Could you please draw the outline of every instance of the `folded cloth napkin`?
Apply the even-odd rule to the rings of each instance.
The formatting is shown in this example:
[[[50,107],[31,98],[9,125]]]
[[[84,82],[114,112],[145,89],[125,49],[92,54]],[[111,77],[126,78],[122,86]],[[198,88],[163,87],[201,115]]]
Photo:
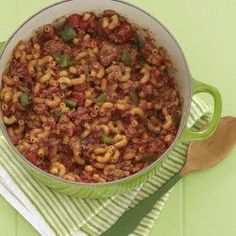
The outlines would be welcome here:
[[[1,133],[0,144],[0,193],[22,216],[26,218],[41,235],[49,236],[56,235],[60,236],[91,235],[99,235],[113,225],[126,210],[136,205],[139,201],[148,196],[157,190],[176,173],[181,169],[185,159],[188,143],[177,144],[169,154],[153,177],[139,187],[122,194],[102,199],[85,199],[63,195],[52,190],[33,179],[29,172],[20,164],[14,156],[14,154],[6,140]],[[187,126],[196,128],[200,127],[208,121],[211,113],[210,108],[199,99],[194,98],[192,104],[191,110]],[[166,193],[155,205],[152,211],[142,220],[137,228],[132,235],[143,236],[148,235],[153,225],[157,219],[170,193]]]

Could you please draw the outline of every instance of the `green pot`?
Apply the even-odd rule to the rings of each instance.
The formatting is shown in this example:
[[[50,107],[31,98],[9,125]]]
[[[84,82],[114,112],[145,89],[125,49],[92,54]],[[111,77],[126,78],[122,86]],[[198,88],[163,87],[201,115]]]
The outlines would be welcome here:
[[[80,12],[89,11],[100,12],[104,9],[112,9],[125,16],[131,21],[144,28],[150,29],[154,36],[158,39],[158,43],[167,49],[177,70],[176,74],[176,78],[180,94],[183,99],[183,112],[178,132],[175,139],[172,144],[161,157],[145,169],[136,174],[123,179],[107,183],[80,183],[68,181],[54,176],[43,171],[33,165],[22,155],[21,155],[11,142],[4,125],[1,120],[0,125],[2,133],[11,147],[17,159],[26,167],[33,177],[47,186],[60,192],[70,195],[75,195],[79,197],[86,197],[91,198],[106,197],[126,191],[141,184],[154,175],[158,167],[167,154],[177,142],[182,141],[202,140],[208,138],[214,131],[219,123],[222,107],[221,97],[217,89],[193,79],[188,68],[186,60],[182,51],[176,40],[164,26],[155,18],[146,12],[126,2],[109,0],[68,0],[56,3],[40,11],[31,17],[18,28],[5,44],[0,59],[0,73],[1,75],[11,56],[14,47],[20,39],[25,39],[29,38],[34,30],[41,26],[51,22],[60,17],[75,12]],[[203,92],[210,94],[214,100],[214,110],[213,117],[205,131],[196,132],[187,128],[186,124],[191,106],[192,95]]]

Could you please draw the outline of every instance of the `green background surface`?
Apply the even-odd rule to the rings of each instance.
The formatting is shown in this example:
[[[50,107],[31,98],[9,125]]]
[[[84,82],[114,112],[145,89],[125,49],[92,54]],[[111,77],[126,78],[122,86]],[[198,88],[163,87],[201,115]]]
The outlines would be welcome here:
[[[181,46],[186,56],[192,75],[197,79],[216,86],[221,92],[223,99],[223,115],[231,115],[236,116],[236,17],[236,0],[130,0],[129,2],[141,7],[156,16],[173,34]],[[169,199],[158,220],[152,230],[149,236],[236,236],[236,147],[225,160],[213,168],[207,171],[199,173],[195,173],[187,177],[175,186]],[[55,1],[51,0],[1,0],[0,17],[0,40],[4,40],[10,36],[19,25],[31,15],[43,7]],[[39,234],[0,196],[0,236],[35,236]]]

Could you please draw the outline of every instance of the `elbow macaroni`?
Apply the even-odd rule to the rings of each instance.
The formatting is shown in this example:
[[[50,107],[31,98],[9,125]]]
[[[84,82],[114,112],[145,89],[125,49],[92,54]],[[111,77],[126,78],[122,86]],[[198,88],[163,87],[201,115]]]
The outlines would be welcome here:
[[[82,76],[81,74],[79,78],[75,78],[71,79],[71,85],[80,85],[84,83],[85,83],[86,79],[86,78],[85,74],[82,74]]]
[[[150,77],[150,71],[146,68],[145,67],[141,70],[141,74],[143,74],[143,76],[140,80],[141,85],[142,84],[145,84],[149,81]]]
[[[127,137],[124,135],[117,134],[113,139],[114,144],[115,148],[120,149],[126,146],[128,143]]]
[[[19,92],[15,92],[13,95],[13,100],[12,98],[13,103],[15,103],[19,102],[19,98],[22,93],[21,91],[17,91]]]
[[[85,123],[84,126],[85,130],[82,132],[80,136],[82,140],[83,139],[86,138],[90,133],[91,132],[91,128],[89,124],[87,123]]]
[[[17,121],[14,115],[13,115],[9,117],[7,116],[3,116],[3,121],[6,125],[10,125],[15,123]]]
[[[116,14],[112,16],[111,16],[109,25],[106,27],[109,27],[107,28],[111,30],[118,26],[119,22],[119,19],[117,14]]]
[[[98,162],[99,163],[103,163],[101,164],[109,162],[111,160],[114,150],[114,146],[110,146],[109,149],[108,147],[104,153],[101,153],[104,155],[98,155],[96,158],[96,159]]]
[[[64,165],[58,162],[54,162],[54,164],[53,162],[50,169],[50,173],[53,174],[58,175],[56,176],[63,177],[66,173],[66,169]]]
[[[161,131],[161,127],[157,125],[158,126],[154,126],[150,121],[148,121],[147,126],[149,130],[155,132],[155,133],[159,133]]]
[[[81,74],[79,78],[71,78],[64,76],[60,77],[58,80],[59,83],[61,84],[65,84],[69,86],[76,85],[80,85],[84,83],[85,83],[86,79],[86,78],[85,74]]]
[[[19,134],[23,133],[23,132],[25,128],[24,120],[19,120],[18,123],[18,128],[14,130],[15,134]]]
[[[129,67],[125,67],[125,72],[123,76],[119,78],[119,81],[124,82],[128,81],[129,79],[130,81],[131,73],[131,68]]]
[[[11,77],[13,78],[9,77],[11,76],[3,75],[3,82],[7,85],[12,86],[16,85],[19,80],[20,79],[16,76]]]
[[[58,107],[61,102],[61,98],[57,96],[54,96],[53,99],[45,99],[45,103],[48,107],[53,108]]]
[[[13,89],[12,89],[9,87],[6,87],[2,88],[0,96],[3,101],[8,102],[12,100],[13,96]]]
[[[105,74],[105,70],[103,66],[99,63],[97,62],[98,63],[94,63],[93,66],[94,69],[91,71],[91,76],[96,77],[99,79],[103,78]]]
[[[173,120],[171,116],[170,115],[166,115],[165,118],[165,122],[162,127],[164,128],[162,129],[168,129],[172,126],[173,122]]]
[[[40,83],[44,83],[48,82],[51,78],[51,74],[49,73],[47,73],[43,75],[39,80]]]
[[[141,117],[145,116],[144,115],[144,113],[142,109],[138,107],[135,107],[131,109],[130,112],[132,115],[137,115]]]

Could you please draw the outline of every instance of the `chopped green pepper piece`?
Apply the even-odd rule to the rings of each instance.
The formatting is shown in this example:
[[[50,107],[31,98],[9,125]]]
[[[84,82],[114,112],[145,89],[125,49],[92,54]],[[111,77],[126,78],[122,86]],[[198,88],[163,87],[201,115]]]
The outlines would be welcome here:
[[[60,32],[59,33],[60,36],[63,40],[64,41],[66,42],[71,40],[77,36],[75,35],[77,35],[75,30],[73,29],[75,28],[68,27],[64,27],[64,29]]]
[[[132,64],[132,60],[128,52],[126,51],[124,51],[122,55],[122,59],[121,57],[123,63],[127,66],[131,66]]]
[[[58,57],[57,59],[59,63],[61,68],[67,67],[71,65],[71,63],[70,65],[71,60],[70,56],[66,55],[68,54],[64,54],[59,56]]]
[[[144,156],[144,159],[148,161],[150,163],[155,162],[153,161],[157,160],[157,156],[153,154],[148,154]]]
[[[71,100],[67,100],[66,102],[66,106],[70,108],[71,109],[75,108],[77,105],[77,103],[75,101]]]
[[[146,43],[146,41],[144,37],[144,36],[139,35],[137,41],[137,45],[138,49],[143,49]]]
[[[97,97],[95,101],[97,102],[95,103],[101,103],[105,102],[107,98],[107,94],[105,93],[103,93]]]
[[[181,115],[177,112],[176,111],[173,115],[173,119],[176,126],[176,127],[179,126],[181,119]]]
[[[71,59],[69,62],[69,66],[72,66],[77,64],[75,60]]]
[[[139,104],[139,100],[140,100],[138,93],[134,91],[131,91],[129,94],[130,99],[137,105]]]
[[[107,145],[112,144],[112,138],[110,136],[106,135],[102,135],[101,140],[102,143],[105,144],[109,144]]]
[[[28,106],[30,103],[28,95],[29,94],[23,93],[20,95],[20,102],[22,106]]]

